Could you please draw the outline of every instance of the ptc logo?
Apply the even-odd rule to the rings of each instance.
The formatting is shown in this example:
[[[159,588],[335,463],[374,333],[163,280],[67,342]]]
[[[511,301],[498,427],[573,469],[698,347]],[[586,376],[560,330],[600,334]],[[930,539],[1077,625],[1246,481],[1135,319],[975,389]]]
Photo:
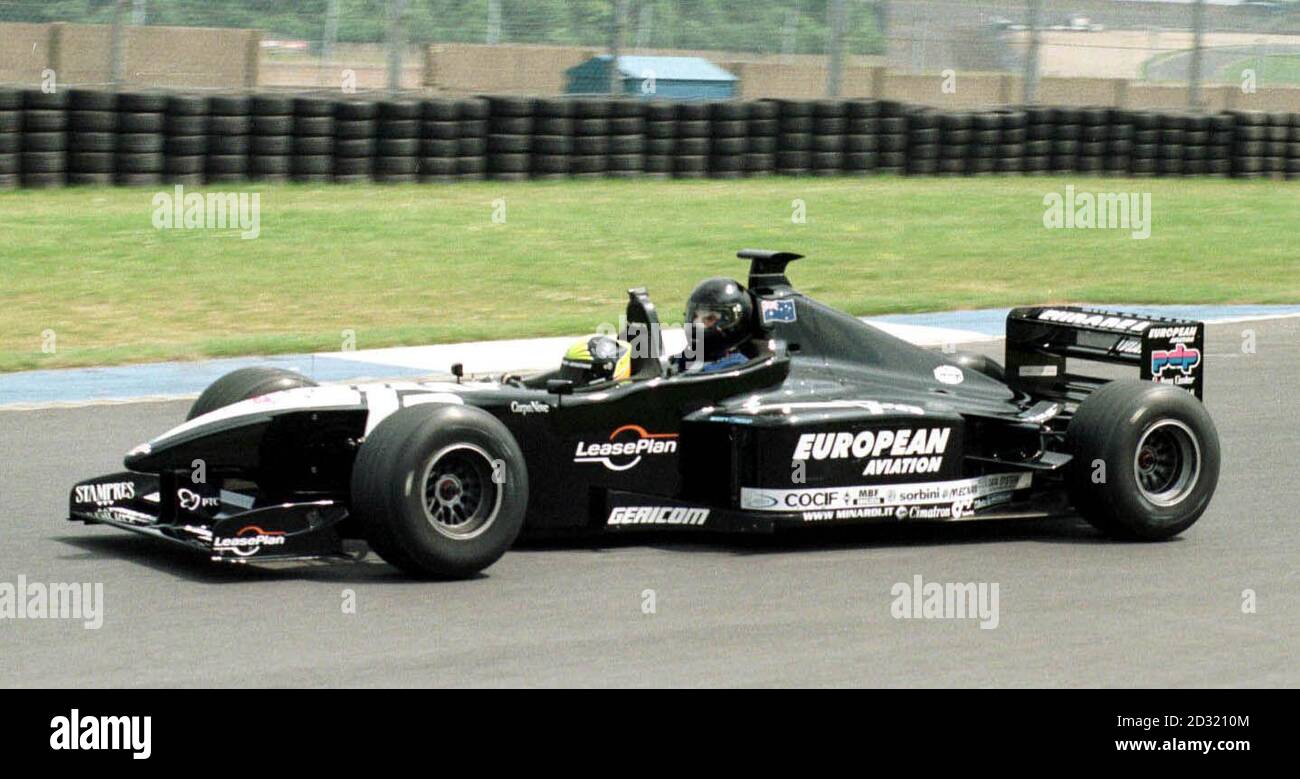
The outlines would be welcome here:
[[[184,510],[193,512],[197,511],[201,508],[209,508],[219,506],[220,500],[214,497],[205,497],[194,491],[186,488],[182,488],[177,491],[178,504]]]
[[[675,453],[678,435],[674,433],[651,433],[639,425],[631,424],[619,427],[610,434],[608,441],[596,443],[578,441],[573,461],[577,463],[602,463],[608,470],[623,471],[633,468],[640,463],[643,457]]]

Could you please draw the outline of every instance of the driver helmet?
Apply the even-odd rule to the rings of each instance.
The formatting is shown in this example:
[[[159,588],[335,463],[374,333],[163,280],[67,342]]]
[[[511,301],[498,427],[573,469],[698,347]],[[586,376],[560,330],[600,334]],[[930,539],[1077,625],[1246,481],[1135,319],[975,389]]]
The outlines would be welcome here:
[[[631,348],[629,343],[603,334],[581,338],[570,346],[561,363],[560,378],[570,380],[579,386],[610,380],[624,380],[629,378],[631,373]]]
[[[750,295],[738,281],[726,278],[710,278],[697,285],[688,299],[685,316],[688,339],[702,346],[704,360],[714,360],[724,355],[750,337],[753,305]]]

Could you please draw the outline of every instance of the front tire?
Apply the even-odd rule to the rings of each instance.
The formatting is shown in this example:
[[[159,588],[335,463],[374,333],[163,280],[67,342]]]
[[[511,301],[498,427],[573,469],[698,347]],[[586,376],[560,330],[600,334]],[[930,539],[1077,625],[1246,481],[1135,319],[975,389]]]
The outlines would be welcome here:
[[[284,369],[264,366],[255,366],[235,370],[223,376],[208,386],[191,407],[187,416],[187,421],[238,402],[279,391],[301,387],[317,387],[316,382],[296,372]]]
[[[355,460],[351,481],[351,507],[373,549],[383,560],[413,576],[437,578],[466,578],[488,567],[504,554],[523,528],[529,487],[522,453],[510,432],[497,419],[479,408],[457,405],[407,407],[387,417],[368,435]]]
[[[1218,434],[1208,413],[1186,390],[1145,381],[1115,381],[1104,385],[1081,404],[1066,433],[1067,445],[1073,456],[1068,476],[1071,501],[1079,514],[1101,531],[1114,537],[1142,540],[1161,540],[1173,537],[1191,526],[1206,510],[1217,485],[1220,463]]]

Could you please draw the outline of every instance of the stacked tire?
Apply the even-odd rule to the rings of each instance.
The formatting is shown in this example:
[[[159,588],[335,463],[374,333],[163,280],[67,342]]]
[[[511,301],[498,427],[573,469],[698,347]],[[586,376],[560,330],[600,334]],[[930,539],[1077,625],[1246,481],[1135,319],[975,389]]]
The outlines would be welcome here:
[[[457,168],[457,179],[462,180],[483,180],[487,174],[487,151],[488,119],[490,108],[488,101],[478,98],[470,98],[459,101],[457,107],[459,130]]]
[[[129,186],[157,186],[162,183],[164,166],[164,130],[167,95],[159,92],[122,92],[117,97],[117,125],[115,165],[117,184]]]
[[[879,133],[877,141],[877,172],[887,174],[899,175],[905,171],[907,142],[907,119],[903,105],[893,101],[882,101],[879,105],[880,117],[878,121]]]
[[[735,101],[717,101],[709,104],[711,138],[709,151],[710,155],[709,168],[711,177],[721,179],[735,179],[743,177],[747,144],[749,104]]]
[[[1291,114],[1284,112],[1273,112],[1268,115],[1268,129],[1266,135],[1265,157],[1264,168],[1267,175],[1275,179],[1284,179],[1287,171],[1287,148],[1291,127]]]
[[[1267,114],[1251,111],[1235,111],[1231,113],[1234,120],[1234,144],[1232,160],[1232,175],[1236,178],[1258,178],[1264,175],[1268,131]]]
[[[424,100],[421,105],[421,120],[419,138],[419,166],[418,177],[420,182],[446,183],[455,181],[459,131],[457,101],[450,99],[439,98]]]
[[[22,153],[21,164],[23,186],[31,188],[61,187],[65,182],[67,170],[67,116],[68,94],[65,90],[48,93],[35,89],[23,91],[22,139],[21,144]]]
[[[775,173],[780,123],[779,104],[769,100],[759,100],[748,104],[746,151],[744,161],[745,175],[749,177],[767,176]]]
[[[999,141],[995,171],[1001,174],[1015,174],[1022,173],[1024,169],[1024,161],[1027,138],[1027,114],[1022,110],[1006,109],[999,112]]]
[[[1079,142],[1081,134],[1081,109],[1068,106],[1055,108],[1052,113],[1053,125],[1050,169],[1054,173],[1070,173],[1078,170]]]
[[[1002,136],[1002,114],[991,111],[984,111],[971,114],[971,130],[966,169],[967,175],[989,175],[996,172]]]
[[[164,178],[167,183],[189,186],[202,186],[206,180],[205,173],[209,131],[208,98],[200,95],[177,94],[169,95],[166,102],[164,120]]]
[[[815,101],[813,105],[813,145],[811,159],[811,173],[815,176],[839,176],[843,170],[844,136],[847,129],[847,109],[844,101],[827,99]]]
[[[347,99],[336,102],[333,107],[334,127],[334,155],[332,163],[332,175],[334,183],[358,183],[371,181],[377,144],[378,104],[374,101],[359,99]]]
[[[812,155],[813,116],[811,103],[803,101],[781,100],[779,104],[779,132],[777,145],[776,172],[781,175],[793,176],[808,175],[811,169]]]
[[[650,177],[663,179],[672,176],[675,151],[676,121],[676,107],[673,103],[662,101],[654,101],[647,104],[646,108],[644,172]]]
[[[940,154],[937,164],[937,173],[947,176],[964,174],[972,135],[971,122],[971,115],[964,112],[953,112],[940,115]]]
[[[422,120],[422,103],[413,99],[394,99],[380,102],[378,133],[374,176],[376,181],[383,183],[413,183],[418,180],[420,145],[419,139]]]
[[[608,171],[609,155],[610,101],[599,99],[578,99],[573,102],[573,152],[570,161],[570,170],[573,177],[578,178],[604,177]]]
[[[1158,171],[1159,154],[1161,133],[1159,116],[1148,111],[1134,111],[1132,115],[1134,130],[1130,174],[1135,177],[1153,177]]]
[[[1078,152],[1076,167],[1078,172],[1099,175],[1105,171],[1111,113],[1110,109],[1101,107],[1090,107],[1079,110],[1080,118]]]
[[[909,113],[907,118],[908,134],[907,169],[908,175],[934,175],[938,169],[939,143],[939,113],[928,108],[917,108]]]
[[[490,178],[501,181],[516,181],[528,179],[531,171],[531,143],[535,104],[534,98],[507,96],[488,98],[490,109],[488,144],[488,166]]]
[[[638,177],[644,172],[646,104],[638,99],[625,98],[611,101],[611,115],[609,127],[609,153],[607,165],[607,175],[612,178],[631,178]]]
[[[1183,175],[1194,176],[1204,175],[1207,171],[1208,144],[1210,133],[1210,118],[1204,115],[1196,114],[1184,116]]]
[[[206,161],[207,182],[216,184],[240,182],[246,180],[249,174],[249,140],[252,126],[250,97],[243,94],[216,94],[209,97],[209,130]]]
[[[1051,108],[1036,106],[1026,106],[1024,110],[1026,118],[1026,131],[1025,154],[1022,167],[1025,175],[1043,175],[1050,172],[1053,130],[1054,126]]]
[[[1132,111],[1117,109],[1112,111],[1107,129],[1106,154],[1104,166],[1107,174],[1114,176],[1126,176],[1131,167],[1133,151],[1135,130]]]
[[[334,122],[335,102],[326,96],[297,96],[293,102],[293,134],[291,168],[291,180],[301,183],[326,183],[331,180],[334,168],[335,127]]]
[[[68,95],[69,107],[67,145],[68,152],[67,181],[72,185],[106,186],[112,184],[114,179],[117,120],[115,93],[95,90],[72,89]]]
[[[251,120],[249,171],[251,179],[268,182],[283,182],[290,180],[293,161],[295,116],[293,96],[274,94],[260,94],[252,97],[250,104]]]
[[[570,159],[573,149],[573,101],[560,98],[539,98],[534,105],[533,132],[530,149],[532,178],[540,180],[550,180],[568,178]]]
[[[1289,132],[1286,179],[1291,180],[1300,179],[1300,113],[1294,113],[1290,115],[1291,122]]]
[[[0,190],[16,189],[20,184],[21,173],[22,93],[16,90],[0,87]]]
[[[1231,175],[1235,124],[1234,117],[1229,114],[1223,113],[1209,117],[1209,134],[1206,150],[1207,159],[1206,168],[1207,176],[1224,177]]]
[[[1159,115],[1160,131],[1158,171],[1160,176],[1179,176],[1183,175],[1184,157],[1185,116],[1177,113],[1163,113]]]
[[[707,175],[710,149],[711,130],[709,116],[709,104],[700,102],[689,102],[678,105],[674,142],[675,153],[673,167],[674,178],[691,179],[703,178]]]

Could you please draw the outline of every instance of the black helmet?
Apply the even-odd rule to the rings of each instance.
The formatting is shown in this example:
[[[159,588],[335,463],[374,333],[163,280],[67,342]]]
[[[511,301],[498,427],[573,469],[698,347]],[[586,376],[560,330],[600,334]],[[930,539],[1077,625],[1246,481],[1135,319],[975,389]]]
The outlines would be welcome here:
[[[705,360],[714,360],[750,337],[753,305],[750,295],[738,281],[725,278],[712,278],[702,282],[695,287],[688,300],[685,317],[688,338],[692,344],[701,343]]]

